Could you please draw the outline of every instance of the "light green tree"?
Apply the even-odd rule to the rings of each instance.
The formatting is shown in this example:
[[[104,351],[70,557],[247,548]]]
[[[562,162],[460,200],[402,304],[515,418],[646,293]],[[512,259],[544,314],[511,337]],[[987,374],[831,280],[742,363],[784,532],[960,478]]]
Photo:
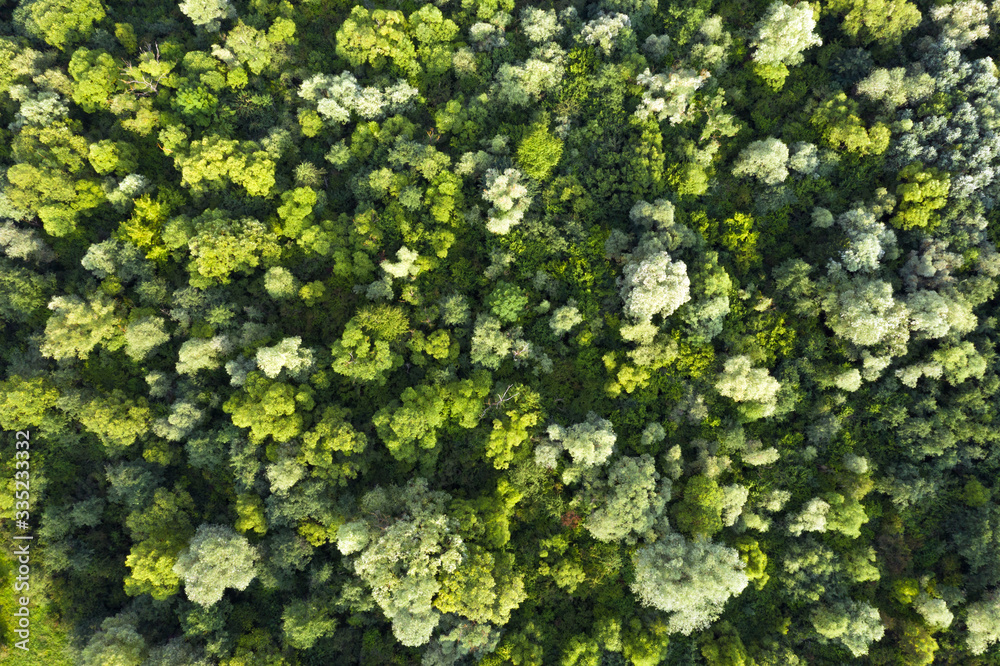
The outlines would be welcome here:
[[[596,499],[596,507],[584,522],[584,526],[593,537],[601,541],[614,541],[625,539],[627,543],[635,543],[637,535],[647,535],[663,511],[666,503],[670,498],[670,483],[668,479],[661,482],[652,457],[646,454],[639,457],[624,456],[616,460],[610,468],[606,483]]]
[[[168,341],[170,336],[165,327],[165,322],[162,318],[154,316],[147,316],[128,324],[125,333],[125,347],[127,355],[135,361],[142,361],[155,348]]]
[[[671,614],[669,620],[669,630],[689,635],[694,631],[708,627],[722,612],[725,603],[730,597],[740,594],[750,581],[744,571],[745,565],[736,550],[705,540],[688,541],[679,533],[670,533],[636,550],[633,556],[636,578],[631,588],[643,604]]]
[[[433,606],[434,598],[442,588],[438,576],[454,573],[462,563],[466,554],[466,547],[457,533],[458,523],[445,514],[445,507],[450,496],[443,492],[429,490],[425,479],[417,477],[405,487],[379,487],[365,494],[359,503],[360,516],[339,528],[336,547],[346,556],[355,572],[371,589],[372,596],[392,624],[394,636],[405,646],[419,646],[428,642],[441,617],[441,612]]]
[[[86,301],[78,296],[58,296],[53,298],[48,307],[53,311],[46,324],[44,339],[40,347],[41,354],[59,360],[77,357],[85,360],[94,347],[115,335],[120,321],[115,315],[115,305],[103,292],[99,292]]]
[[[179,5],[179,9],[197,26],[209,32],[219,32],[222,20],[236,17],[236,10],[230,0],[183,0]]]
[[[100,0],[36,0],[32,2],[21,3],[14,13],[14,21],[24,26],[30,34],[61,50],[65,50],[69,46],[86,40],[94,32],[94,24],[104,19],[106,15],[105,9]]]
[[[741,151],[733,167],[732,172],[736,177],[751,176],[768,185],[774,185],[782,182],[789,176],[787,166],[789,158],[789,150],[785,143],[778,139],[772,137],[767,139],[752,142]]]
[[[256,563],[260,556],[256,549],[246,538],[227,526],[215,524],[201,524],[188,545],[180,554],[172,570],[184,580],[185,593],[190,600],[203,606],[211,606],[221,599],[226,588],[245,590],[256,576]]]
[[[880,640],[884,634],[884,629],[877,609],[867,603],[867,602],[850,601],[821,606],[812,612],[810,619],[817,633],[829,639],[838,641],[850,650],[856,658],[867,654],[871,643]]]

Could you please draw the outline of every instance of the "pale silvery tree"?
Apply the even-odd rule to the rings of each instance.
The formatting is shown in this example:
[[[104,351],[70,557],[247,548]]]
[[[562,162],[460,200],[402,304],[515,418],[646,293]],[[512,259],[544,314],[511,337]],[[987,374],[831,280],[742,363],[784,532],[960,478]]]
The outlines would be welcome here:
[[[345,556],[355,572],[371,589],[372,596],[392,625],[394,636],[405,646],[417,646],[427,644],[442,615],[432,604],[441,586],[437,575],[452,573],[463,563],[467,550],[458,532],[458,522],[446,515],[445,510],[450,497],[447,493],[428,490],[426,479],[416,478],[404,487],[378,487],[364,495],[359,503],[359,517],[341,526],[337,538],[337,549]]]
[[[669,620],[669,630],[687,635],[707,627],[720,616],[728,599],[741,593],[749,583],[744,564],[736,550],[707,540],[688,541],[680,533],[670,533],[636,550],[633,556],[635,580],[631,588],[643,604],[671,614]]]
[[[584,42],[590,45],[596,45],[605,56],[610,56],[620,43],[633,36],[629,15],[618,13],[608,15],[601,11],[595,19],[585,24],[580,35]]]
[[[789,174],[788,170],[789,152],[787,145],[779,139],[771,137],[767,139],[752,142],[741,151],[732,169],[733,175],[738,177],[749,176],[756,178],[766,185],[775,185],[784,181]]]
[[[674,261],[666,250],[662,239],[651,234],[645,236],[635,251],[626,256],[627,260],[619,283],[626,314],[638,322],[649,322],[655,315],[670,316],[682,305],[690,300],[690,280],[687,274],[687,267],[683,261]]]
[[[779,1],[771,4],[768,10],[755,27],[756,36],[751,44],[754,48],[753,60],[765,65],[797,65],[804,61],[802,52],[809,48],[822,45],[822,40],[814,31],[816,24],[811,5],[805,2],[798,3],[793,7]]]
[[[981,600],[976,602],[970,603],[967,607],[966,625],[968,630],[966,644],[972,654],[977,655],[984,653],[991,644],[1000,641],[1000,591],[993,591]]]
[[[351,72],[345,71],[337,75],[317,74],[301,83],[298,95],[307,101],[316,102],[316,112],[328,121],[339,124],[344,124],[350,121],[352,112],[365,119],[375,119],[381,117],[386,113],[396,113],[406,109],[420,92],[401,79],[383,90],[373,87],[362,87]]]
[[[966,48],[976,41],[989,36],[989,22],[990,18],[987,6],[979,0],[960,0],[952,4],[934,7],[930,11],[930,15],[933,21],[941,27],[941,37],[953,44],[955,48],[960,49]]]
[[[710,76],[709,72],[686,69],[655,75],[648,68],[635,78],[638,84],[645,87],[641,101],[635,112],[638,118],[643,119],[653,116],[660,121],[667,120],[673,125],[689,120],[693,117],[689,108],[690,102],[694,95]]]
[[[522,10],[521,19],[521,29],[529,40],[534,43],[539,44],[549,41],[560,34],[563,29],[560,25],[554,9],[542,9],[528,6]]]
[[[257,550],[247,539],[226,525],[201,524],[188,545],[179,555],[172,570],[184,580],[184,586],[188,599],[203,606],[211,606],[221,599],[226,588],[245,590],[256,576],[256,561],[260,558]]]
[[[237,14],[236,9],[229,0],[185,0],[179,4],[179,8],[195,25],[204,29],[208,32],[218,32],[221,26],[220,21],[224,19],[234,18]]]
[[[493,233],[503,235],[509,232],[512,227],[520,223],[531,203],[531,198],[526,187],[522,182],[523,176],[517,168],[509,168],[501,172],[495,169],[488,170],[485,176],[485,187],[482,194],[483,198],[492,204],[486,224],[487,229]]]
[[[277,378],[283,369],[294,376],[298,376],[307,371],[314,365],[314,352],[308,348],[301,348],[301,338],[297,336],[285,338],[275,345],[270,347],[260,347],[256,353],[256,362],[259,369],[269,378]]]

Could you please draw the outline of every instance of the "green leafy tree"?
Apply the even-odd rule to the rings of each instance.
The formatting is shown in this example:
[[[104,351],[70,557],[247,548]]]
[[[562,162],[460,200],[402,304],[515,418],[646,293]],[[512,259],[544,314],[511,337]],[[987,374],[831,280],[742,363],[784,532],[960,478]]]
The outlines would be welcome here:
[[[60,50],[64,50],[69,46],[87,40],[94,31],[94,24],[103,20],[106,15],[105,9],[100,0],[37,0],[21,4],[14,13],[14,21],[23,25],[31,35]]]
[[[539,123],[530,127],[525,137],[519,142],[517,152],[518,162],[526,175],[538,181],[546,181],[554,169],[559,164],[563,150],[563,141],[550,132],[546,124]]]
[[[378,9],[371,11],[357,4],[336,32],[337,54],[348,61],[353,68],[369,62],[376,71],[383,69],[390,60],[398,71],[409,74],[418,74],[422,70],[417,60],[417,50],[407,34],[407,26],[403,14],[397,11]]]
[[[681,501],[674,505],[673,514],[679,529],[695,538],[702,536],[710,538],[723,528],[722,513],[724,506],[724,493],[715,480],[703,474],[699,474],[690,478],[684,487]]]
[[[514,555],[507,553],[492,553],[480,547],[470,546],[462,564],[450,575],[444,578],[439,592],[434,601],[434,606],[445,613],[455,613],[475,622],[488,622],[501,626],[507,624],[511,612],[527,599],[522,574],[514,572]]]
[[[452,68],[452,59],[455,48],[455,40],[460,30],[457,24],[449,18],[445,18],[440,9],[433,5],[427,4],[409,16],[409,23],[417,43],[416,53],[428,75],[435,76],[442,75]]]
[[[148,649],[145,638],[138,632],[137,625],[138,618],[134,614],[123,613],[106,619],[101,623],[101,629],[91,637],[80,656],[82,666],[138,666],[144,662],[148,653]]]
[[[946,205],[950,182],[948,174],[934,168],[925,169],[919,161],[906,167],[899,172],[900,183],[897,187],[896,192],[899,202],[897,213],[890,219],[890,223],[897,228],[908,230],[916,228],[932,229],[941,221],[937,211]]]
[[[230,219],[223,211],[205,211],[195,222],[195,233],[188,243],[192,258],[189,267],[194,285],[229,284],[233,272],[248,274],[263,261],[268,262],[277,258],[281,250],[263,223],[251,218]]]
[[[282,616],[282,625],[284,634],[289,645],[297,649],[308,650],[320,639],[333,633],[337,623],[335,618],[330,617],[326,606],[321,600],[314,598],[296,600],[285,606]]]
[[[336,372],[356,381],[371,382],[384,385],[387,380],[387,372],[400,367],[403,363],[403,355],[392,351],[393,343],[404,335],[408,328],[408,320],[405,314],[398,308],[387,306],[363,309],[347,323],[340,341],[333,343],[332,350],[334,359],[333,368]]]
[[[829,11],[845,15],[842,24],[843,31],[864,46],[876,43],[889,47],[897,45],[906,33],[919,25],[922,17],[917,6],[905,0],[837,0],[828,4]]]
[[[93,113],[99,110],[108,110],[110,106],[110,99],[118,83],[119,68],[111,55],[103,51],[80,48],[73,53],[68,69],[75,82],[73,90],[73,100],[86,112]]]
[[[59,391],[48,379],[42,376],[26,379],[19,375],[13,375],[0,383],[0,427],[11,431],[40,426],[45,422],[47,412],[55,406],[59,397]]]
[[[303,413],[311,411],[315,406],[312,389],[308,386],[296,387],[290,384],[268,380],[264,375],[258,372],[252,372],[248,375],[242,391],[230,397],[223,405],[223,410],[231,415],[233,424],[242,428],[249,428],[251,439],[259,443],[270,436],[277,442],[285,442],[297,436],[302,432],[304,421]]]
[[[487,302],[493,314],[503,322],[512,322],[518,320],[523,313],[528,303],[528,296],[523,290],[511,283],[501,280],[489,295]]]
[[[877,609],[864,602],[851,601],[828,606],[821,606],[812,612],[810,619],[817,632],[824,637],[838,641],[850,650],[855,658],[867,654],[872,642],[880,640],[884,634],[884,629]]]

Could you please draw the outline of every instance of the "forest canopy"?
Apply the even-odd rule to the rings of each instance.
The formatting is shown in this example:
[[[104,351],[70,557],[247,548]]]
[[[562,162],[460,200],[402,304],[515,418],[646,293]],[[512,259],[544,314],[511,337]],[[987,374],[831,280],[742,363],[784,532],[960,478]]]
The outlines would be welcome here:
[[[12,663],[146,666],[390,664],[432,666],[727,666],[1000,664],[1000,385],[997,363],[1000,214],[1000,5],[974,0],[675,0],[434,0],[135,0],[16,0],[0,4],[0,405],[3,537],[32,533],[32,650],[59,635],[59,650],[23,654],[16,646],[12,560],[1,558],[0,628]],[[15,526],[15,493],[25,459],[14,431],[30,432],[31,519]]]

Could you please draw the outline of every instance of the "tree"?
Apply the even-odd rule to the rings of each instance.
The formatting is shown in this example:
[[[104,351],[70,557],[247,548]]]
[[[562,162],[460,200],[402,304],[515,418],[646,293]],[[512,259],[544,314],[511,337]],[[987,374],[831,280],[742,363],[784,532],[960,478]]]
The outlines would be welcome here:
[[[436,446],[438,431],[444,423],[448,413],[448,406],[445,400],[445,394],[437,387],[421,385],[416,388],[408,386],[401,396],[402,406],[388,406],[379,411],[372,420],[380,437],[396,459],[408,462],[415,462],[417,458],[417,448],[432,449]]]
[[[576,305],[576,301],[571,301],[566,305],[554,310],[548,324],[556,337],[562,337],[567,333],[575,326],[584,320]]]
[[[522,9],[521,16],[521,29],[529,40],[536,44],[547,42],[562,32],[563,28],[559,23],[555,10],[551,9],[543,9],[527,6]]]
[[[495,316],[503,322],[512,322],[518,320],[522,315],[528,303],[528,296],[522,289],[508,282],[501,280],[487,298],[487,303]]]
[[[513,106],[523,107],[541,99],[543,95],[556,88],[562,80],[565,73],[564,60],[564,51],[554,43],[549,42],[532,50],[528,59],[518,66],[507,63],[501,64],[494,77],[493,96],[497,101]]]
[[[462,539],[456,533],[457,523],[445,515],[445,506],[450,497],[445,492],[429,491],[426,480],[418,477],[403,487],[379,487],[365,494],[359,503],[360,515],[340,528],[337,539],[337,547],[343,555],[348,556],[355,572],[371,589],[373,598],[392,623],[394,636],[405,646],[418,646],[428,642],[441,617],[441,613],[433,607],[433,600],[441,588],[437,575],[454,573],[463,562],[466,552]]]
[[[828,4],[829,10],[837,14],[845,14],[842,26],[843,31],[864,47],[875,42],[888,47],[895,46],[901,41],[905,33],[915,28],[920,24],[922,16],[917,6],[904,0],[837,0]]]
[[[80,655],[82,666],[139,666],[146,658],[148,649],[144,638],[138,631],[136,626],[138,619],[134,613],[121,613],[115,616],[106,618],[101,624],[101,629],[92,636]]]
[[[299,650],[307,650],[313,646],[317,640],[333,633],[337,623],[336,619],[329,616],[326,605],[320,599],[310,598],[306,599],[297,599],[286,605],[282,614],[283,631],[289,645]]]
[[[898,173],[900,183],[895,191],[899,199],[898,211],[889,222],[895,227],[906,230],[917,228],[933,229],[941,221],[936,211],[946,206],[950,182],[948,174],[932,167],[925,170],[921,162],[913,162]]]
[[[444,16],[440,9],[432,5],[425,5],[409,16],[409,22],[413,33],[417,40],[417,55],[423,63],[425,72],[432,76],[440,76],[452,68],[452,59],[455,48],[454,39],[461,32],[457,24]]]
[[[826,638],[837,640],[851,651],[855,658],[867,654],[870,644],[881,639],[884,634],[884,629],[877,609],[867,603],[851,600],[851,601],[821,606],[812,612],[810,619],[817,632]]]
[[[983,654],[990,645],[1000,641],[1000,593],[993,591],[977,602],[970,603],[967,607],[966,625],[968,630],[966,644],[971,653],[975,655]]]
[[[256,562],[260,555],[247,539],[228,526],[202,523],[186,548],[181,552],[172,570],[184,580],[186,595],[190,600],[203,606],[210,606],[220,601],[226,588],[245,590],[256,576]]]
[[[461,565],[442,581],[441,588],[434,601],[434,606],[444,613],[454,613],[478,623],[487,622],[501,626],[507,624],[511,613],[527,598],[523,582],[523,575],[515,572],[513,555],[509,553],[492,553],[481,547],[469,546],[468,552]]]
[[[908,325],[908,310],[904,304],[894,299],[891,285],[885,281],[863,277],[856,277],[839,281],[839,276],[835,288],[826,290],[822,299],[822,306],[827,315],[827,324],[837,336],[856,345],[867,347],[884,345],[893,350],[905,351],[905,344],[909,337]]]
[[[597,46],[606,57],[610,56],[615,50],[629,51],[635,48],[635,36],[631,29],[631,22],[628,15],[620,13],[606,14],[602,10],[596,18],[584,24],[580,36],[585,43]]]
[[[477,318],[471,341],[470,360],[474,363],[493,370],[498,369],[512,347],[511,335],[501,331],[501,322],[493,316],[481,314]]]
[[[392,351],[392,343],[401,337],[408,328],[408,320],[399,309],[386,306],[379,309],[361,311],[346,324],[341,339],[332,345],[334,371],[356,381],[371,382],[383,385],[387,382],[387,372],[399,367],[403,364],[403,355]]]
[[[165,328],[165,322],[161,317],[147,316],[130,323],[126,328],[125,335],[125,346],[127,355],[135,361],[142,361],[155,348],[168,341],[170,337]]]
[[[663,512],[665,504],[670,498],[670,482],[666,480],[660,482],[660,475],[656,470],[653,458],[647,454],[637,457],[622,456],[610,466],[606,483],[601,484],[601,490],[593,502],[597,505],[584,522],[584,526],[593,537],[601,541],[614,541],[625,539],[627,543],[635,543],[637,535],[642,536],[650,533],[656,521]]]
[[[890,138],[890,130],[884,123],[876,122],[869,128],[865,128],[859,115],[859,107],[856,101],[847,97],[846,93],[840,92],[832,95],[818,106],[809,120],[828,146],[835,149],[844,149],[862,156],[871,155],[879,155],[885,152],[888,147]]]
[[[150,410],[144,397],[140,396],[136,399],[130,398],[125,392],[115,388],[111,393],[105,396],[96,396],[82,405],[77,411],[76,415],[80,422],[105,445],[108,457],[114,458],[124,454],[126,449],[149,430]]]
[[[715,384],[715,388],[721,395],[740,403],[748,403],[745,407],[741,405],[741,413],[756,418],[763,418],[773,413],[776,407],[776,397],[781,386],[779,382],[771,376],[766,369],[752,367],[752,361],[749,356],[742,355],[731,358],[726,361],[722,372]]]
[[[124,582],[125,593],[134,596],[148,594],[158,600],[166,599],[178,592],[180,588],[181,578],[174,570],[178,556],[184,544],[175,538],[168,541],[147,539],[133,545],[125,561],[127,567],[131,570]]]
[[[705,83],[710,76],[708,72],[685,68],[667,73],[653,74],[648,68],[636,77],[637,83],[645,87],[640,105],[636,109],[636,117],[644,119],[654,116],[660,121],[667,120],[674,125],[693,119],[693,110],[690,105],[695,94]]]
[[[931,10],[931,18],[942,27],[941,36],[960,49],[967,48],[974,42],[989,36],[989,16],[987,6],[978,0],[963,0],[952,5],[940,7],[936,7]]]
[[[231,219],[223,211],[209,210],[195,219],[195,233],[188,243],[192,258],[188,266],[192,276],[192,285],[204,288],[213,284],[229,284],[233,272],[248,274],[263,261],[267,262],[277,258],[280,248],[264,224],[252,218]]]
[[[312,428],[301,436],[302,444],[298,458],[300,464],[309,466],[312,475],[322,479],[343,485],[358,474],[360,463],[350,459],[366,449],[368,440],[366,434],[356,431],[347,418],[350,414],[346,409],[330,406],[325,409],[322,415]]]
[[[611,422],[598,416],[595,412],[589,412],[586,421],[566,428],[557,424],[550,425],[547,430],[549,438],[554,443],[547,446],[556,448],[556,455],[560,449],[567,451],[577,466],[589,467],[603,464],[613,454],[616,437]],[[536,461],[539,455],[536,449]]]
[[[813,32],[816,26],[812,5],[805,3],[797,3],[793,7],[777,0],[771,4],[765,14],[755,26],[756,37],[751,44],[754,48],[753,59],[764,65],[797,65],[804,61],[802,52],[814,46],[822,46],[822,39]]]
[[[208,32],[218,32],[221,26],[220,20],[234,18],[237,14],[236,9],[229,0],[183,0],[178,8],[197,26]]]
[[[625,310],[628,315],[639,322],[648,322],[656,315],[669,316],[690,299],[690,281],[687,275],[685,262],[673,261],[667,252],[658,249],[655,242],[640,243],[637,249],[629,255],[620,281],[622,298],[625,302]]]
[[[314,365],[312,349],[301,349],[301,338],[296,336],[282,339],[279,343],[271,347],[258,347],[255,358],[258,367],[265,376],[271,379],[276,379],[284,369],[290,377],[300,378]]]
[[[42,425],[45,421],[47,412],[55,406],[59,397],[59,392],[46,377],[40,376],[29,379],[15,374],[0,383],[0,426],[5,430],[13,431]]]
[[[743,570],[745,566],[736,550],[705,540],[688,541],[680,534],[670,533],[649,544],[640,547],[633,556],[636,578],[631,588],[643,604],[671,614],[669,621],[670,630],[689,635],[694,631],[708,627],[722,612],[725,602],[732,596],[740,594],[750,581]]]
[[[14,21],[24,26],[31,35],[62,51],[71,45],[88,39],[94,31],[94,24],[105,18],[105,10],[100,0],[37,0],[27,3],[23,3],[15,10]]]
[[[85,360],[94,347],[115,335],[118,325],[114,304],[104,293],[100,292],[86,301],[78,296],[55,296],[47,307],[55,313],[49,317],[46,325],[44,339],[40,347],[41,354],[59,360],[76,357]]]
[[[406,22],[402,13],[397,11],[378,9],[371,11],[359,5],[355,5],[336,33],[336,49],[337,55],[347,60],[354,69],[365,63],[369,63],[377,71],[383,70],[390,59],[397,71],[412,75],[419,74],[422,69],[417,61],[417,54],[415,46],[406,33]]]
[[[754,141],[742,150],[733,167],[732,172],[734,176],[753,176],[765,184],[774,185],[782,182],[789,176],[787,166],[789,159],[789,152],[787,147],[781,140],[774,138],[769,138],[764,140]]]
[[[503,235],[508,233],[512,227],[520,223],[532,201],[526,188],[521,182],[522,173],[518,170],[511,167],[501,172],[494,169],[487,171],[484,178],[485,184],[482,195],[484,199],[493,205],[489,212],[489,218],[486,225],[488,230],[493,233]]]
[[[679,529],[695,538],[700,537],[710,538],[723,528],[722,513],[724,506],[724,493],[715,480],[703,474],[699,474],[688,479],[683,491],[682,500],[673,507],[673,515]]]
[[[528,177],[541,181],[547,180],[560,161],[563,151],[563,140],[551,133],[546,124],[536,123],[530,127],[525,137],[519,142],[517,150],[518,163]]]
[[[301,434],[304,419],[302,413],[311,411],[315,406],[312,389],[308,386],[295,387],[287,383],[272,381],[259,372],[250,372],[242,391],[231,396],[223,405],[223,410],[231,415],[233,424],[242,428],[249,428],[251,440],[259,442],[270,436],[279,442],[285,442]]]
[[[73,99],[85,112],[92,113],[109,108],[109,100],[118,83],[119,69],[112,56],[104,51],[79,48],[74,52],[69,64],[68,70],[75,82],[73,90]],[[134,160],[131,166],[135,166]]]

